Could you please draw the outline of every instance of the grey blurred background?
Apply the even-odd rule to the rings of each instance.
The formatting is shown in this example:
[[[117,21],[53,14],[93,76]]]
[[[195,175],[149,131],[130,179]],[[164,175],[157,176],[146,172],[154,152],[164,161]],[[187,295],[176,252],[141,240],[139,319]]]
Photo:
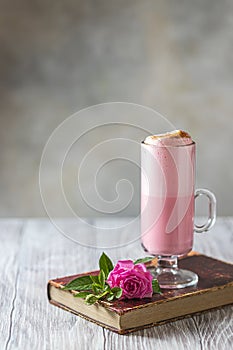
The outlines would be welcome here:
[[[94,104],[111,101],[133,102],[154,108],[169,119],[176,127],[190,131],[198,146],[197,169],[197,186],[209,188],[215,192],[218,200],[218,215],[231,215],[233,204],[232,186],[233,182],[232,142],[233,124],[232,112],[233,108],[233,2],[229,0],[173,0],[143,0],[64,1],[0,0],[0,104],[1,108],[0,149],[0,173],[1,187],[0,216],[44,216],[45,212],[41,202],[38,183],[38,169],[43,148],[48,138],[53,131],[63,120],[76,111]],[[123,215],[136,215],[139,210],[139,172],[126,165],[126,172],[134,177],[136,194],[133,204],[127,207]],[[73,198],[82,215],[88,214],[79,196]],[[105,176],[102,196],[108,196],[111,191]],[[48,184],[52,182],[53,162],[48,169]],[[119,176],[123,173],[122,168],[116,166],[109,175],[110,179],[119,169]],[[51,198],[55,195],[51,189]],[[54,200],[54,208],[58,205]]]

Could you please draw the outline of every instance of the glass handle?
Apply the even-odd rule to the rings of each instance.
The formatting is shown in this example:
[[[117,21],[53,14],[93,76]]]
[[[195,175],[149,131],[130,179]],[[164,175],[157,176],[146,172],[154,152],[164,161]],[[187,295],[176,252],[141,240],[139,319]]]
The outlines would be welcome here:
[[[200,196],[203,195],[207,196],[209,203],[209,214],[208,219],[206,223],[202,225],[198,225],[194,224],[194,231],[199,233],[207,231],[211,229],[215,223],[216,219],[216,198],[214,194],[208,190],[206,189],[197,189],[195,192],[195,199]]]

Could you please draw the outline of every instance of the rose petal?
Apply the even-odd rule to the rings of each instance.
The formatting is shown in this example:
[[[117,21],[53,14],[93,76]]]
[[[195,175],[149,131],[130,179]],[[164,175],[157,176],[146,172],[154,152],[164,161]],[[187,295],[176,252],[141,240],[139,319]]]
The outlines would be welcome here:
[[[114,269],[114,270],[117,269],[115,270],[122,269],[130,269],[134,267],[133,261],[131,260],[119,260]]]
[[[111,288],[118,287],[122,288],[122,294],[121,299],[127,299],[138,298],[151,297],[153,293],[152,285],[152,281],[153,277],[149,271],[148,272],[144,264],[138,264],[134,265],[132,260],[120,260],[109,274],[107,282],[108,282]]]
[[[135,269],[145,272],[147,272],[147,268],[146,268],[145,264],[141,263],[136,264],[134,265],[135,267]]]

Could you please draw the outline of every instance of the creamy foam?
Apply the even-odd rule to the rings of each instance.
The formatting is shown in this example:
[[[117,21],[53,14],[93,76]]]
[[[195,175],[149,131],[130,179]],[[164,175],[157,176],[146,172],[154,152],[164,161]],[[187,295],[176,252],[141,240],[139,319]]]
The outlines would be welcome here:
[[[191,144],[193,143],[193,141],[191,137],[187,132],[180,130],[174,130],[176,131],[168,132],[163,134],[151,135],[147,137],[144,141],[144,143],[149,145],[164,146],[179,146]]]

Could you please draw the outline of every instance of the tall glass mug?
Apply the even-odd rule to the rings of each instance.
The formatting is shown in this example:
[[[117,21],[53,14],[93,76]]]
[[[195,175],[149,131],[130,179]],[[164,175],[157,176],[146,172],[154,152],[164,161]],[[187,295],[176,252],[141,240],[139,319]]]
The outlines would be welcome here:
[[[151,254],[158,257],[158,265],[152,273],[158,280],[161,288],[176,289],[195,285],[198,281],[198,276],[193,272],[186,270],[179,269],[177,263],[178,257],[186,254],[192,250],[194,231],[199,232],[203,232],[207,231],[214,225],[216,218],[216,200],[214,194],[205,189],[194,190],[195,182],[195,142],[191,141],[188,145],[181,141],[178,145],[171,143],[146,144],[144,141],[141,145],[141,238],[144,249]],[[197,197],[203,195],[207,196],[209,203],[209,216],[207,222],[200,226],[194,225],[194,202]]]

